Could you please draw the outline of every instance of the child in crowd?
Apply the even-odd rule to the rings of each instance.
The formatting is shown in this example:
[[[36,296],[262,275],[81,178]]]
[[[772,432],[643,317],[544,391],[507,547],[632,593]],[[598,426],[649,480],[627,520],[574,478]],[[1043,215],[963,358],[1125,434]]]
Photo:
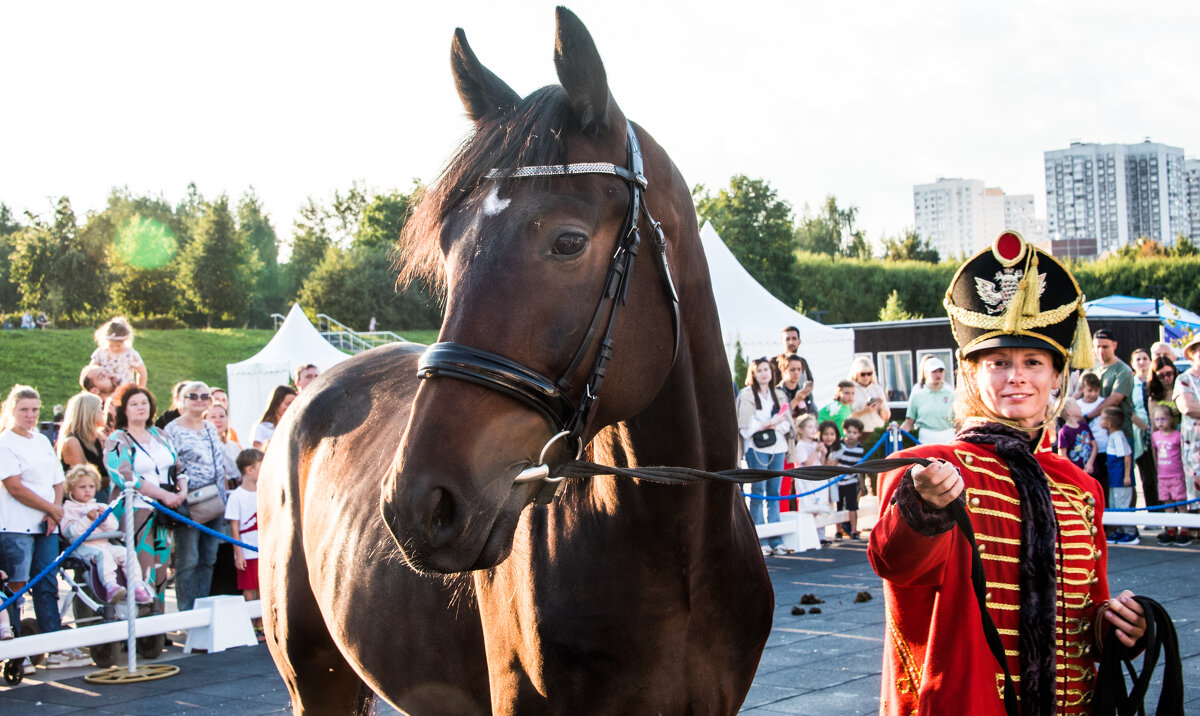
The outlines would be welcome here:
[[[1096,445],[1089,426],[1083,418],[1083,412],[1076,400],[1066,399],[1064,406],[1064,425],[1058,430],[1057,449],[1059,455],[1068,459],[1079,468],[1090,474],[1094,474],[1094,464],[1096,457]]]
[[[100,327],[94,335],[98,347],[91,355],[90,363],[104,367],[115,379],[116,384],[135,383],[144,387],[147,385],[147,369],[140,355],[132,347],[133,331],[130,325],[124,317],[115,317]]]
[[[855,382],[848,380],[843,380],[838,383],[834,401],[819,410],[818,417],[819,422],[832,421],[836,429],[841,432],[844,421],[850,417],[855,395]]]
[[[1175,427],[1174,413],[1167,405],[1155,404],[1152,410],[1153,431],[1151,437],[1157,468],[1157,490],[1160,503],[1167,504],[1187,500],[1183,465],[1181,433]],[[1184,528],[1177,531],[1175,527],[1169,527],[1159,534],[1158,541],[1163,544],[1187,545],[1193,541],[1188,529]],[[1182,507],[1168,507],[1164,512],[1183,512]]]
[[[825,444],[819,439],[818,424],[815,416],[807,413],[797,421],[797,437],[792,458],[797,466],[806,466],[823,465],[827,452]],[[800,499],[799,507],[808,511],[824,511],[828,505],[826,498],[826,491],[822,491]],[[806,492],[814,488],[812,482],[794,481],[793,493]]]
[[[257,501],[257,479],[263,457],[262,451],[252,448],[241,451],[237,459],[237,466],[241,476],[241,484],[229,495],[224,517],[228,520],[232,538],[258,548]],[[254,551],[249,553],[241,546],[233,545],[238,588],[242,590],[246,600],[258,599],[258,552]],[[255,627],[261,637],[261,620],[255,620]]]
[[[87,463],[71,467],[64,476],[68,495],[63,505],[64,516],[61,525],[62,534],[68,539],[74,540],[81,536],[108,507],[96,501],[95,495],[100,483],[100,477],[95,467]],[[95,555],[98,559],[106,592],[102,597],[110,604],[118,603],[126,596],[127,590],[119,585],[117,579],[117,566],[124,570],[126,585],[133,585],[136,601],[140,604],[147,604],[153,601],[153,595],[140,578],[131,578],[126,562],[127,551],[125,546],[114,544],[105,539],[91,539],[83,543],[77,553],[81,556]],[[110,513],[98,527],[96,531],[117,531],[120,527],[116,518]]]
[[[1124,416],[1120,408],[1115,406],[1110,406],[1102,411],[1100,418],[1102,429],[1108,433],[1105,450],[1107,467],[1106,471],[1108,479],[1109,508],[1127,508],[1133,506],[1132,458],[1132,447],[1122,431]],[[1135,543],[1139,541],[1137,527],[1118,526],[1107,539],[1108,543],[1121,544]]]
[[[857,528],[857,515],[859,496],[859,480],[856,474],[847,474],[838,484],[838,511],[848,510],[848,520],[841,525],[837,538],[847,535],[855,541],[861,538]],[[837,464],[844,467],[857,465],[864,457],[864,447],[859,443],[864,427],[863,422],[855,418],[847,418],[842,425],[842,445]]]
[[[1101,395],[1101,382],[1099,377],[1092,373],[1086,373],[1081,376],[1081,396],[1077,402],[1081,415],[1085,416],[1095,411],[1103,401]],[[1098,416],[1089,423],[1090,431],[1095,442],[1097,455],[1105,454],[1108,434],[1101,426],[1102,416]],[[1097,458],[1093,463],[1094,471],[1090,472],[1105,488],[1110,485],[1106,475],[1106,460]]]

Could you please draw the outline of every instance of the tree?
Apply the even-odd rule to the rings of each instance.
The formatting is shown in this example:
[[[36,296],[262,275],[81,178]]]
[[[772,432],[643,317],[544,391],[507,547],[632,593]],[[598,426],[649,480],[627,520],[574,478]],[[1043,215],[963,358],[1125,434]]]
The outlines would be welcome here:
[[[321,262],[329,249],[334,245],[326,224],[326,212],[310,196],[299,212],[299,216],[294,222],[289,261],[287,267],[287,297],[292,298],[297,297],[303,284]]]
[[[53,222],[49,223],[30,215],[31,226],[15,236],[11,258],[10,280],[19,286],[21,307],[31,310],[43,310],[52,316],[65,318],[69,322],[101,311],[107,303],[107,263],[104,248],[90,252],[83,243],[69,199],[63,196],[56,204]]]
[[[765,180],[748,178],[744,175],[736,175],[731,179],[729,187],[711,196],[702,184],[693,190],[697,211],[702,220],[711,221],[724,242],[745,269],[771,293],[789,305],[795,303],[796,279],[794,272],[796,241],[792,209]]]
[[[251,324],[264,324],[271,313],[285,313],[287,300],[286,289],[283,273],[278,263],[279,242],[276,233],[252,187],[240,199],[237,209],[237,231],[240,241],[253,249],[261,268],[257,274],[252,294],[249,316]]]
[[[803,251],[834,256],[839,255],[854,258],[870,258],[872,253],[863,231],[854,227],[858,211],[857,207],[852,206],[842,209],[833,195],[828,195],[824,204],[818,211],[810,215],[807,209],[796,231],[798,248]]]
[[[1180,233],[1177,238],[1176,242],[1170,253],[1175,257],[1194,257],[1200,255],[1200,248],[1188,237]]]
[[[298,296],[302,305],[334,317],[342,322],[364,331],[371,317],[376,317],[380,328],[390,330],[423,329],[441,325],[441,311],[439,303],[418,289],[415,283],[400,293],[396,288],[396,276],[387,246],[360,244],[347,249],[331,246],[322,261],[305,281]]]
[[[114,189],[109,195],[106,208],[101,214],[90,216],[84,230],[104,238],[110,248],[111,276],[110,292],[113,310],[128,316],[180,316],[185,313],[178,274],[180,245],[190,242],[192,202],[200,199],[194,184],[189,186],[189,199],[174,210],[162,197],[132,196],[127,189]]]
[[[905,229],[898,237],[884,239],[885,254],[884,259],[890,261],[915,260],[936,264],[942,259],[937,251],[928,240],[922,240],[913,229]]]
[[[883,308],[879,312],[878,317],[880,321],[900,321],[921,318],[922,316],[908,312],[904,307],[901,301],[897,290],[892,290],[888,296],[887,300]]]
[[[256,272],[260,265],[254,248],[240,239],[226,198],[223,194],[214,201],[205,203],[196,225],[195,237],[182,253],[181,268],[185,295],[206,319],[206,325],[211,326],[214,320],[224,321],[245,316],[248,310]]]
[[[414,182],[413,191],[407,195],[394,190],[390,193],[375,195],[363,209],[358,230],[351,242],[351,246],[366,246],[389,249],[394,245],[412,209],[412,200],[420,186]]]
[[[14,235],[22,230],[22,226],[7,205],[0,201],[0,313],[14,312],[19,308],[20,294],[18,285],[10,280],[11,262],[11,257],[14,247]]]

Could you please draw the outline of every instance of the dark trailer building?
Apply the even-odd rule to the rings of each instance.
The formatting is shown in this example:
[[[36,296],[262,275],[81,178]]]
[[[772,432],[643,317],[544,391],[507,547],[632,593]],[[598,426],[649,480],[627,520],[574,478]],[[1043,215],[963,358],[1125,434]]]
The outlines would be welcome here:
[[[903,421],[910,393],[917,380],[920,363],[926,354],[934,354],[955,370],[945,378],[953,386],[958,365],[954,359],[955,344],[948,317],[901,321],[873,322],[838,324],[830,327],[854,329],[854,356],[866,356],[875,364],[876,375],[887,396],[894,420]],[[1108,327],[1118,338],[1117,356],[1128,364],[1132,350],[1139,347],[1147,349],[1160,338],[1160,320],[1155,316],[1123,317],[1104,317],[1088,318],[1091,332]]]

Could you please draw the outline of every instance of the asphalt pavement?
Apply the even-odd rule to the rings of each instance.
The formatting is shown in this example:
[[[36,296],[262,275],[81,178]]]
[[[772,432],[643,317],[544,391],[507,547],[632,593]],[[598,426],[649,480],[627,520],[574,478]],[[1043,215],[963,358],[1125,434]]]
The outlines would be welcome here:
[[[839,715],[878,713],[884,621],[881,582],[866,563],[865,542],[846,541],[818,551],[766,558],[776,593],[775,622],[753,685],[741,713],[759,716],[776,714]],[[160,657],[182,668],[178,676],[134,685],[92,685],[81,678],[95,668],[39,669],[16,687],[0,687],[0,714],[40,715],[45,714],[143,714],[153,716],[173,714],[234,716],[291,712],[286,690],[264,645],[210,654],[181,655],[177,647]],[[1114,592],[1127,588],[1160,601],[1173,616],[1180,640],[1188,713],[1200,713],[1200,566],[1200,545],[1167,548],[1156,544],[1152,533],[1143,532],[1143,545],[1115,546],[1110,550],[1110,587]],[[805,594],[812,594],[823,603],[803,605],[806,614],[793,616],[792,609]],[[860,591],[870,595],[870,600],[858,601]],[[384,704],[378,713],[396,713]]]

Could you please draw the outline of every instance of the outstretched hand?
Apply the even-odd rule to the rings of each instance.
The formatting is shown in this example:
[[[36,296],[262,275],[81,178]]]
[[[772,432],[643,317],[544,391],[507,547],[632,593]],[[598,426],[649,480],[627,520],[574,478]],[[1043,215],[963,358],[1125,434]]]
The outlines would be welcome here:
[[[1104,617],[1116,631],[1117,639],[1127,647],[1132,647],[1144,635],[1146,628],[1146,623],[1143,607],[1134,598],[1134,594],[1129,590],[1125,590],[1116,597],[1109,599],[1107,603],[1109,607],[1104,613]]]
[[[949,463],[941,460],[933,459],[928,466],[914,466],[910,474],[920,497],[930,507],[937,509],[943,509],[957,498],[962,492],[964,488],[964,483],[958,469]]]

